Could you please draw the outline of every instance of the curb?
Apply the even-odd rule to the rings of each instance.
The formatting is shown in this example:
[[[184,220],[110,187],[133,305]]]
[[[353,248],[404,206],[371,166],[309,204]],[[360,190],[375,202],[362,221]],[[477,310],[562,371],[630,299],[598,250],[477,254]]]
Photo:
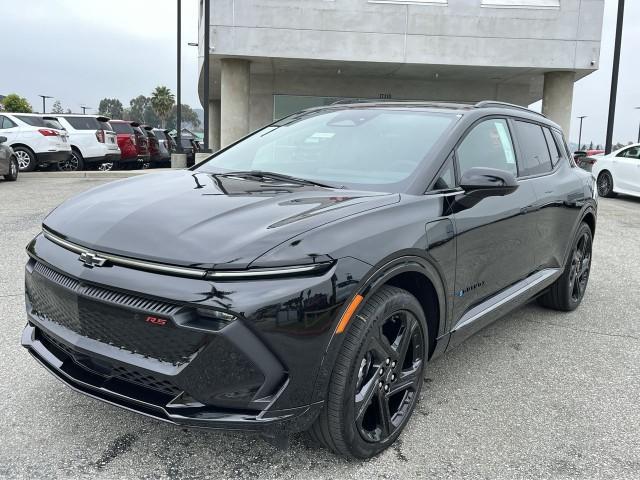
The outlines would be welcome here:
[[[165,168],[161,168],[157,169],[153,169],[121,171],[80,171],[58,172],[54,171],[32,172],[20,172],[19,176],[23,178],[85,178],[98,179],[121,178],[129,178],[129,177],[152,173],[157,173],[170,171],[175,169]]]

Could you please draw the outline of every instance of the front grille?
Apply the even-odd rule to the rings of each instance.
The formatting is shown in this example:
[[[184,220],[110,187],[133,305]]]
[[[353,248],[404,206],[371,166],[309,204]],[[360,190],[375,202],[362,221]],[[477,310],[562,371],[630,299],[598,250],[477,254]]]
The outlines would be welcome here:
[[[171,396],[176,396],[183,391],[168,380],[160,379],[149,373],[143,373],[134,369],[122,366],[112,366],[108,373],[103,371],[99,374],[105,377],[113,377],[148,388],[153,389]],[[88,369],[93,373],[98,373],[95,369],[89,367],[82,360],[82,355],[78,358],[78,353],[71,347],[49,335],[41,331],[39,331],[41,341],[43,341],[49,350],[53,346],[66,355],[76,360],[76,363],[83,368]]]
[[[149,313],[169,316],[179,311],[181,306],[85,284],[55,271],[37,262],[32,274],[26,276],[26,289],[32,308],[32,314],[49,321],[54,322],[78,334],[130,352],[176,365],[180,365],[190,361],[197,352],[204,346],[208,339],[205,333],[176,327],[171,321],[162,326],[150,324],[145,321]]]
[[[147,374],[134,370],[117,366],[112,371],[112,375],[129,382],[160,391],[160,392],[175,396],[183,392],[182,390],[170,382],[166,380],[159,379],[152,375]]]

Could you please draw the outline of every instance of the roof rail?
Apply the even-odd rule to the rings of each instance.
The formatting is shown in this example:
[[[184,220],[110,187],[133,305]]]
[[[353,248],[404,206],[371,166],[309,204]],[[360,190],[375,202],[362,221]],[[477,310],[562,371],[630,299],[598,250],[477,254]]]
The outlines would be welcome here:
[[[535,114],[548,118],[544,114],[537,112],[525,107],[518,105],[505,102],[496,101],[490,100],[485,100],[479,102],[474,105],[475,108],[489,108],[494,107],[501,108],[499,107],[506,108],[510,108]]]

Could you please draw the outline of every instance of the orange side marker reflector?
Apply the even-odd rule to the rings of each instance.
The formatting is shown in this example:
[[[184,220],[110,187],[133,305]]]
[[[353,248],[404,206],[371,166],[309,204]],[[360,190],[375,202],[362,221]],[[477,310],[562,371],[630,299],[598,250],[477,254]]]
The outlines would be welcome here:
[[[336,334],[343,333],[351,318],[359,305],[363,299],[363,296],[358,294],[353,299],[343,314],[338,325],[336,329]]]

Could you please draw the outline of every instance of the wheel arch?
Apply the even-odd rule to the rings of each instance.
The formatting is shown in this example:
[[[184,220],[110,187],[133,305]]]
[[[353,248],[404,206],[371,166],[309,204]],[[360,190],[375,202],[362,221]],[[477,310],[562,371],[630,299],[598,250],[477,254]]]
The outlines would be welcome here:
[[[591,230],[592,236],[595,236],[596,226],[596,218],[594,210],[590,208],[583,213],[582,220],[580,221],[587,223]]]
[[[23,148],[28,150],[35,155],[36,155],[35,151],[32,148],[25,144],[23,143],[18,142],[11,144],[11,146],[12,149],[19,148]]]

